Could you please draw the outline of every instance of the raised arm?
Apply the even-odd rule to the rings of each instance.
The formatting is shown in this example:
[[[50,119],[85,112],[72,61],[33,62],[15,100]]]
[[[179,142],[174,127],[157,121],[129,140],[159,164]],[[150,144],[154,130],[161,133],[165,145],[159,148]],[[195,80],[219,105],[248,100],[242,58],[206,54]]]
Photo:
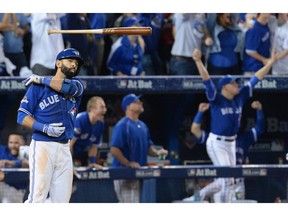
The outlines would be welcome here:
[[[193,52],[192,57],[195,62],[202,80],[205,80],[203,81],[210,79],[210,76],[208,72],[201,59],[202,55],[201,51],[199,49],[195,49]]]
[[[266,64],[260,69],[255,73],[255,76],[260,80],[262,80],[264,77],[270,70],[272,66],[277,59],[279,54],[275,52],[273,52],[271,58],[269,58]]]
[[[256,131],[257,135],[258,136],[259,136],[264,133],[265,129],[265,119],[264,114],[262,108],[262,104],[258,101],[253,101],[253,103],[251,105],[252,108],[257,110],[257,112],[256,123],[254,127]]]
[[[18,18],[16,18],[16,14],[8,13],[4,13],[2,20],[0,22],[0,31],[6,32],[7,31],[12,31],[16,29],[16,21],[18,21],[14,19],[16,19]],[[10,17],[13,20],[13,23],[10,23]],[[14,21],[15,20],[15,23]]]
[[[201,128],[201,124],[203,113],[208,110],[210,106],[209,103],[200,103],[198,109],[198,111],[193,120],[193,122],[191,126],[191,133],[194,134],[197,139],[201,138],[202,131]]]
[[[73,96],[77,97],[83,94],[84,88],[84,87],[81,81],[77,79],[62,79],[54,77],[50,78],[51,77],[47,77],[35,75],[34,74],[32,75],[23,81],[23,84],[24,82],[25,86],[29,86],[31,83],[42,84],[48,86],[54,90],[62,93],[69,96]]]
[[[202,55],[200,50],[199,49],[195,49],[193,52],[192,57],[195,62],[198,69],[198,71],[202,79],[206,90],[206,94],[209,101],[210,101],[214,100],[217,92],[217,90],[213,82],[210,78],[210,76],[208,72],[201,59],[201,57]]]

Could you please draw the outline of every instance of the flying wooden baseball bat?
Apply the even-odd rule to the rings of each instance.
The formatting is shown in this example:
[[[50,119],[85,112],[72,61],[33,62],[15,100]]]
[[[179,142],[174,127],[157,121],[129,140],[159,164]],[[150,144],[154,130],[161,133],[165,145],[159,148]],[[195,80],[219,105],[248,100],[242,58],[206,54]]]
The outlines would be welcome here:
[[[152,33],[152,28],[150,27],[116,27],[114,28],[93,29],[89,29],[73,30],[48,30],[48,35],[53,34],[97,34],[116,35],[151,35]]]

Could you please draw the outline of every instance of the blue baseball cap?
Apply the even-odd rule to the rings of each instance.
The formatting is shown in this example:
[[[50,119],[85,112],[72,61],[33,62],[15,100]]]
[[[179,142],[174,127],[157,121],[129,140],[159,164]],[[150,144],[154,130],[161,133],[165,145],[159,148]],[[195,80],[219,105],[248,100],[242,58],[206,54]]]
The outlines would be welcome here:
[[[123,99],[121,104],[123,111],[126,111],[127,106],[128,106],[132,103],[138,100],[140,100],[138,99],[142,96],[141,95],[137,96],[136,95],[131,93],[131,94],[126,95]]]
[[[237,82],[239,79],[239,77],[232,77],[232,76],[228,74],[228,75],[223,76],[219,81],[218,84],[218,88],[221,89],[222,89],[222,87],[233,82]]]
[[[133,17],[128,17],[124,19],[123,24],[124,27],[130,27],[137,24],[140,24],[142,20],[140,19],[138,19],[132,16]]]

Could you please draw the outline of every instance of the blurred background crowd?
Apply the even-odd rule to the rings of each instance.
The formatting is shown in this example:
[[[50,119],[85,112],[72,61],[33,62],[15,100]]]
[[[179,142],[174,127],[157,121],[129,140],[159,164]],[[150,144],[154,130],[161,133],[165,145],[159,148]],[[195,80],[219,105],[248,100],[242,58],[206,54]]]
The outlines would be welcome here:
[[[0,75],[5,76],[26,76],[32,73],[42,75],[52,75],[54,71],[54,59],[58,52],[64,48],[71,47],[78,49],[86,62],[80,75],[94,76],[107,75],[124,76],[137,75],[141,76],[150,75],[198,75],[194,62],[191,57],[194,48],[201,48],[204,54],[203,59],[211,75],[233,74],[238,75],[252,74],[260,68],[265,65],[272,51],[276,50],[282,53],[281,60],[274,65],[271,74],[276,75],[286,75],[288,71],[284,64],[288,62],[287,53],[288,48],[287,41],[287,13],[272,14],[268,13],[154,13],[71,13],[65,14],[41,13],[0,14],[1,23],[0,28],[0,58],[1,68]],[[134,26],[151,26],[153,35],[145,36],[133,36],[90,34],[61,34],[47,35],[48,29],[97,29],[113,27],[131,27]]]

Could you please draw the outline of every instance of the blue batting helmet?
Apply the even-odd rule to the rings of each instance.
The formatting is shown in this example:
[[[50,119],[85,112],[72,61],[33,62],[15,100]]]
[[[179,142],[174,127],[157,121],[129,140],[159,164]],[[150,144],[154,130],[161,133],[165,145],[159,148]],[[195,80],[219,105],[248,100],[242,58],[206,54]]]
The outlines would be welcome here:
[[[68,48],[66,49],[65,49],[58,53],[57,58],[56,56],[56,60],[66,59],[68,58],[77,59],[78,61],[78,68],[80,68],[83,64],[84,62],[80,54],[76,49],[72,48]]]

